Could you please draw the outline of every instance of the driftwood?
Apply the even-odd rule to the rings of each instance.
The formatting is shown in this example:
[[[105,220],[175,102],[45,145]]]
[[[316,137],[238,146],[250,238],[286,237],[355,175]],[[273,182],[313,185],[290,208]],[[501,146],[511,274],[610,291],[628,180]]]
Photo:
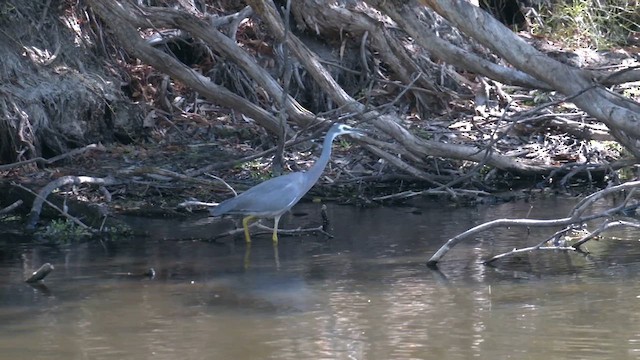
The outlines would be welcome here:
[[[37,270],[30,275],[25,281],[25,282],[30,283],[35,283],[41,281],[47,276],[54,270],[54,266],[53,265],[49,263],[45,263]]]
[[[435,267],[438,263],[453,247],[479,233],[497,227],[518,227],[522,228],[541,227],[555,227],[566,226],[563,230],[555,233],[552,237],[541,242],[538,245],[521,249],[516,249],[488,260],[484,263],[490,263],[498,259],[509,255],[537,250],[580,250],[582,245],[605,231],[614,227],[625,226],[640,228],[640,221],[610,219],[631,207],[635,208],[638,204],[628,205],[635,194],[635,190],[640,188],[640,181],[634,181],[604,189],[586,197],[577,204],[565,218],[545,220],[527,219],[499,219],[487,222],[474,227],[450,239],[436,251],[427,262],[428,266]],[[587,223],[602,218],[606,218],[595,231],[589,232],[573,244],[568,246],[559,243],[557,239],[568,232]],[[608,195],[624,191],[630,191],[624,201],[619,205],[602,212],[593,214],[586,214],[587,210],[597,201]]]
[[[600,225],[595,231],[591,232],[587,231],[581,238],[570,244],[565,244],[564,241],[558,241],[558,237],[565,233],[571,232],[571,228],[566,228],[560,231],[550,238],[534,246],[522,248],[514,249],[508,252],[497,255],[483,262],[485,265],[489,265],[498,260],[506,257],[529,252],[549,250],[554,251],[574,251],[584,253],[588,253],[581,248],[582,245],[591,240],[599,237],[599,235],[612,228],[619,227],[631,227],[640,229],[640,223],[636,222],[617,220],[611,221],[607,220]]]

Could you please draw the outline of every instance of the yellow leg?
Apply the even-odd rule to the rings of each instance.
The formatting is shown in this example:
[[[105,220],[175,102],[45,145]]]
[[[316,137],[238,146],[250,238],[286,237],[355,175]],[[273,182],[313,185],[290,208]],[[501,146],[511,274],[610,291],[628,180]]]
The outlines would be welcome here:
[[[245,248],[244,265],[245,270],[248,270],[250,266],[251,247],[251,242],[247,243]]]
[[[278,216],[274,218],[274,223],[272,239],[275,246],[278,242],[278,238],[277,234],[279,221],[280,220],[280,216]]]
[[[256,217],[254,216],[247,216],[245,217],[244,217],[242,222],[244,230],[245,238],[245,239],[247,243],[251,243],[251,240],[248,226],[250,221]]]

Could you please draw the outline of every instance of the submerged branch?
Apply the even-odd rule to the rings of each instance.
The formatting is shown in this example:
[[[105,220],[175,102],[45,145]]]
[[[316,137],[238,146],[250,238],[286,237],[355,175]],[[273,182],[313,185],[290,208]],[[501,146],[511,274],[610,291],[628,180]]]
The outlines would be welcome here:
[[[606,195],[619,192],[625,190],[637,189],[640,185],[640,181],[635,181],[605,189],[597,192],[587,197],[574,206],[568,217],[557,219],[542,220],[528,219],[499,219],[490,221],[476,226],[450,239],[436,251],[427,262],[428,266],[435,267],[440,260],[456,245],[476,234],[497,227],[547,227],[570,226],[578,224],[584,224],[588,222],[600,218],[609,217],[624,210],[630,200],[633,193],[629,194],[621,205],[591,215],[585,214],[586,210],[598,200]],[[608,229],[619,226],[628,226],[640,228],[640,223],[636,222],[616,220],[607,221],[592,233],[590,233],[580,239],[571,247],[576,250],[587,241],[594,238],[599,234]],[[544,244],[551,240],[548,239],[535,246],[518,250],[514,250],[509,253],[532,251],[538,248],[542,248]],[[552,239],[561,233],[572,229],[565,229],[553,235]],[[557,249],[561,246],[555,246]]]

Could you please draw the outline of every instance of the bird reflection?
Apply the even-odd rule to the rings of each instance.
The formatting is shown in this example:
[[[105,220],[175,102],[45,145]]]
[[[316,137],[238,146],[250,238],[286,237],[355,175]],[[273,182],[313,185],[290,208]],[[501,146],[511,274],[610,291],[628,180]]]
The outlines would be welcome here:
[[[244,260],[244,269],[247,270],[250,268],[251,264],[251,243],[246,243],[245,249]],[[278,244],[274,242],[272,246],[273,250],[274,258],[276,269],[280,270],[280,262],[279,257]]]

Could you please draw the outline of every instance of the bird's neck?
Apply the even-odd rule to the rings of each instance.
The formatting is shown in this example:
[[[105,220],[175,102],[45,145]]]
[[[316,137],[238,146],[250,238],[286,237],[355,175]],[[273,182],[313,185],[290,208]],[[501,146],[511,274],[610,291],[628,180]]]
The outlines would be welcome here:
[[[332,143],[335,138],[335,134],[334,136],[329,136],[324,139],[322,152],[321,155],[311,168],[307,171],[309,179],[314,179],[313,183],[307,185],[310,189],[314,185],[316,181],[321,175],[329,161],[331,154]]]

